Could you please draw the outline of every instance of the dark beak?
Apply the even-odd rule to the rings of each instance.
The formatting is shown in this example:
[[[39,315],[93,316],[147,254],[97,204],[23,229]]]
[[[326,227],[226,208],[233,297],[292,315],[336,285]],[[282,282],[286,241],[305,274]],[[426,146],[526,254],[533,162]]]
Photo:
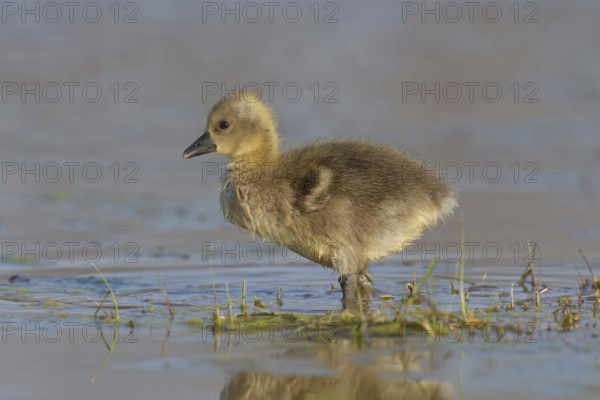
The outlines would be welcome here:
[[[185,150],[183,154],[183,158],[186,159],[192,158],[198,156],[216,151],[216,145],[212,141],[209,133],[205,132],[202,136],[193,143]]]

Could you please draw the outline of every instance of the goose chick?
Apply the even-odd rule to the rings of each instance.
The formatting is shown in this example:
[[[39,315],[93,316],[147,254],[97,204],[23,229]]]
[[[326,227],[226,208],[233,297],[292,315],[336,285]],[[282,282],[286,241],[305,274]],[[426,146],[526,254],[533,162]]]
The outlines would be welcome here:
[[[205,133],[185,150],[182,157],[186,159],[213,152],[230,157],[220,196],[222,210],[226,219],[258,236],[272,240],[319,264],[333,269],[339,273],[344,300],[353,299],[357,288],[368,294],[372,286],[372,280],[368,272],[368,264],[391,253],[400,251],[419,236],[424,229],[450,213],[457,204],[455,192],[452,186],[438,177],[421,162],[398,148],[377,144],[364,140],[325,140],[280,153],[276,120],[270,108],[255,95],[250,93],[226,95],[212,107],[208,117]]]

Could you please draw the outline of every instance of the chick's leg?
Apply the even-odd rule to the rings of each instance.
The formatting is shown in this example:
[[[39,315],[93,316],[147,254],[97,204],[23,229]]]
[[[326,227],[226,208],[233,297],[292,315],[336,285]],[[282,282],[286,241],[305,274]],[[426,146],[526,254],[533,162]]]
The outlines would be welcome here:
[[[372,294],[374,290],[372,283],[372,277],[365,268],[363,271],[355,273],[342,275],[338,280],[342,290],[343,296],[342,301],[345,309],[352,308],[356,308],[359,301],[362,301],[363,309],[368,309],[369,303],[372,298]]]

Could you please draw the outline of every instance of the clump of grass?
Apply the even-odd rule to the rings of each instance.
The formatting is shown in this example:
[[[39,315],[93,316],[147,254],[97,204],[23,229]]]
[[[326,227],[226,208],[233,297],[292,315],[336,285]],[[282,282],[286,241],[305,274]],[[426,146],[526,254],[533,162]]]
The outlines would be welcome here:
[[[409,291],[408,299],[404,300],[405,307],[405,311],[408,311],[412,304],[418,302],[418,299],[423,300],[423,297],[418,295],[424,286],[431,276],[434,268],[437,263],[437,257],[429,263],[426,271],[421,279],[421,283],[417,284],[416,280],[416,276],[413,272],[413,279],[412,284],[407,283],[406,287]]]
[[[232,306],[231,298],[230,297],[228,288],[228,284],[226,281],[225,285],[227,298],[227,307],[228,313],[227,320],[228,322],[232,322],[234,317]]]
[[[256,295],[255,294],[253,298],[254,302],[254,307],[257,308],[266,309],[266,307],[263,301],[259,299],[258,299]]]
[[[405,287],[409,292],[408,297],[411,297],[416,294],[417,287],[416,278],[416,274],[417,273],[413,272],[413,278],[412,283],[407,283]]]
[[[524,272],[520,278],[518,283],[520,287],[522,287],[527,292],[527,288],[525,284],[528,277],[531,276],[531,292],[533,293],[538,286],[537,286],[535,278],[535,271],[534,267],[535,267],[534,251],[532,248],[532,244],[528,239],[527,243],[528,251],[528,258],[529,262]],[[536,244],[533,245],[537,246]]]
[[[538,288],[537,287],[535,292],[536,294],[535,301],[535,305],[536,307],[540,307],[540,295],[548,291],[548,288],[545,288],[541,290]]]
[[[574,312],[573,307],[570,296],[563,296],[558,298],[558,303],[559,307],[553,313],[555,322],[557,322],[559,330],[564,331],[571,331],[579,328],[579,322],[582,316],[582,311]]]
[[[214,310],[212,316],[213,323],[212,330],[215,333],[221,331],[222,322],[222,318],[220,314],[220,310],[217,297],[216,286],[214,282],[212,267],[210,269],[210,273],[213,290],[214,302]]]
[[[460,293],[458,289],[456,289],[454,280],[451,280],[451,294],[454,295],[458,295]]]
[[[406,336],[407,332],[413,334],[447,334],[448,324],[485,328],[492,323],[500,324],[507,332],[514,328],[514,318],[523,318],[535,302],[535,314],[543,311],[539,296],[549,289],[539,287],[540,275],[533,272],[532,256],[530,256],[527,279],[531,278],[532,289],[531,300],[520,301],[515,297],[513,284],[510,291],[501,292],[499,303],[496,297],[490,297],[492,303],[483,308],[468,308],[469,287],[473,282],[465,281],[465,260],[463,256],[457,264],[454,279],[450,281],[452,295],[458,294],[460,298],[460,309],[444,310],[422,290],[433,275],[437,260],[432,260],[419,280],[414,272],[411,282],[406,285],[407,292],[397,301],[392,294],[381,295],[380,309],[372,308],[361,292],[356,293],[358,300],[354,311],[329,312],[324,315],[308,315],[280,312],[273,303],[282,308],[282,287],[278,288],[276,300],[270,303],[268,310],[263,301],[254,294],[252,314],[246,301],[247,289],[245,280],[242,285],[241,301],[231,298],[227,282],[225,287],[228,302],[219,305],[212,267],[210,271],[214,298],[214,306],[178,308],[178,313],[195,312],[199,309],[212,312],[212,320],[208,323],[213,332],[229,333],[248,328],[247,323],[264,330],[264,334],[276,329],[287,329],[291,323],[295,330],[311,333],[314,341],[330,343],[338,340],[329,336],[325,337],[318,332],[325,326],[334,326],[336,337],[346,337],[363,343],[370,337],[385,336],[389,337]],[[566,297],[558,299],[558,306],[553,313],[557,331],[570,331],[583,326],[582,319],[587,305],[593,305],[595,316],[600,309],[600,288],[596,288],[594,297],[586,297],[586,287],[577,290],[577,297]],[[120,320],[119,309],[114,291],[99,269],[93,266],[109,290],[94,313],[95,317],[109,297],[113,300],[115,321]],[[166,288],[159,274],[157,274],[171,321],[175,320],[175,310],[168,297]],[[198,317],[182,319],[182,323],[194,330],[205,322]],[[463,227],[461,246],[464,255],[465,236]],[[592,283],[597,286],[599,280],[592,274]],[[239,303],[240,312],[234,308],[234,303]],[[590,270],[589,261],[582,255]],[[277,328],[276,322],[285,323]],[[224,306],[228,312],[223,315]]]
[[[242,295],[241,293],[242,298],[241,302],[240,307],[241,310],[243,315],[246,316],[248,315],[247,311],[246,302],[246,282],[244,279],[242,287]]]
[[[43,302],[42,305],[46,307],[57,308],[64,308],[66,305],[66,303],[54,300],[47,300]]]
[[[158,271],[157,272],[157,276],[163,293],[168,310],[170,315],[170,320],[173,321],[175,317],[175,312],[169,299],[167,293],[165,286],[162,280]]]
[[[460,268],[459,293],[461,304],[461,310],[464,322],[468,321],[472,319],[468,312],[467,307],[468,293],[468,289],[465,294],[464,283],[464,269],[465,265],[464,256],[465,232],[464,223],[464,217],[461,213],[462,228],[461,226],[461,249]]]
[[[99,305],[94,314],[94,317],[96,317],[98,312],[109,295],[111,296],[114,307],[114,318],[116,321],[120,321],[119,310],[118,304],[113,290],[111,286],[95,263],[90,263],[94,268],[109,290],[107,294]]]
[[[119,309],[115,294],[111,286],[95,263],[91,263],[91,264],[104,282],[108,289],[108,293],[106,294],[94,313],[94,317],[96,317],[99,311],[110,294],[114,307],[114,315],[113,319],[117,324],[120,320]],[[111,358],[119,338],[119,330],[117,325],[113,333],[113,338],[111,344],[109,345],[104,336],[101,328],[100,334],[103,341],[108,350],[108,353],[104,361],[92,378],[92,384],[95,383],[103,369],[107,365]],[[133,321],[129,322],[133,324]]]
[[[590,273],[592,280],[591,284],[593,289],[600,289],[600,281],[595,275],[589,262],[581,249],[579,249],[579,252],[583,259]]]

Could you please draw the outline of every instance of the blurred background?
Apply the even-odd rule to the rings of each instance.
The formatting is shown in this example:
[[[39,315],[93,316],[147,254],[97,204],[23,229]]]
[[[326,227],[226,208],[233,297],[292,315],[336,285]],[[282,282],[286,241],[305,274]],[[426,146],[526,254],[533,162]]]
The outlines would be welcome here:
[[[463,216],[467,242],[497,243],[508,256],[499,263],[514,263],[510,245],[523,249],[528,240],[539,243],[542,261],[560,264],[580,259],[577,250],[581,247],[591,258],[598,257],[600,173],[600,53],[598,49],[600,4],[594,0],[517,2],[503,0],[471,7],[449,2],[348,1],[340,2],[205,2],[152,0],[140,2],[82,2],[69,6],[59,2],[3,2],[0,28],[1,130],[0,240],[3,244],[3,265],[41,262],[22,250],[53,244],[98,242],[105,249],[116,243],[124,252],[133,249],[142,257],[169,254],[197,260],[205,241],[251,241],[250,235],[224,222],[218,207],[218,172],[225,159],[210,155],[184,162],[180,153],[203,132],[206,115],[212,104],[228,91],[244,88],[260,91],[278,115],[284,146],[329,137],[362,137],[399,145],[438,165],[439,172],[455,181],[460,191],[460,209],[439,228],[426,234],[425,242],[459,242]]]
[[[392,399],[418,382],[439,381],[439,398],[452,398],[447,383],[465,398],[597,398],[597,355],[588,349],[597,347],[596,313],[581,320],[581,332],[556,333],[559,296],[582,300],[590,313],[595,297],[579,285],[588,274],[578,250],[582,249],[596,269],[600,255],[600,49],[600,3],[596,0],[480,1],[274,1],[36,1],[0,2],[0,231],[3,364],[0,375],[3,396],[16,399],[81,397],[90,398],[219,398],[241,397],[227,379],[237,377],[242,386],[254,381],[280,389],[272,383],[305,382],[315,392],[334,375],[342,397],[349,398],[347,382],[365,383],[368,392],[387,387]],[[391,338],[354,346],[344,338],[335,348],[309,341],[221,344],[197,332],[199,323],[212,321],[214,303],[236,298],[248,282],[248,300],[258,297],[270,309],[318,316],[341,307],[333,273],[303,260],[297,268],[278,252],[276,259],[248,255],[257,239],[222,220],[217,190],[226,160],[214,154],[183,161],[181,152],[203,133],[208,110],[223,94],[242,89],[258,91],[278,115],[283,147],[327,137],[361,137],[401,146],[430,162],[436,173],[458,185],[460,208],[442,224],[426,232],[405,254],[387,257],[382,268],[373,268],[377,288],[402,300],[406,283],[425,274],[425,261],[440,257],[432,299],[445,310],[460,309],[448,282],[454,274],[463,226],[467,245],[465,276],[469,284],[486,280],[469,298],[469,307],[491,309],[508,292],[530,260],[545,267],[540,282],[551,288],[542,295],[542,310],[530,309],[540,345],[500,343],[399,343]],[[129,338],[134,328],[138,342],[111,348],[82,335],[70,340],[73,325],[78,335],[112,312],[107,301],[99,315],[98,305],[107,290],[89,262],[97,263],[115,289],[124,323],[121,338]],[[155,271],[160,272],[177,315],[169,321],[168,308]],[[515,297],[525,312],[530,296],[515,286]],[[380,386],[370,366],[381,367],[381,376],[393,382]],[[207,243],[229,251],[228,257],[207,250]],[[522,317],[521,309],[506,315],[506,321]],[[387,310],[383,300],[376,299],[375,309]],[[282,290],[284,306],[273,304]],[[64,335],[57,343],[52,335],[57,330]],[[395,268],[408,260],[412,267]]]

